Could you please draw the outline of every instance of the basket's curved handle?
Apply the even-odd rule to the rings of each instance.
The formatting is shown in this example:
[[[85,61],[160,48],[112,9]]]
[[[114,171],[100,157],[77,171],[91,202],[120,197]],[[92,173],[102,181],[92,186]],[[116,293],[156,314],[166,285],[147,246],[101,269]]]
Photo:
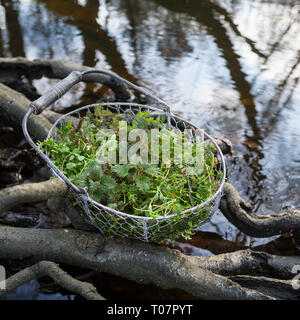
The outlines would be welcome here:
[[[144,94],[150,96],[154,100],[163,105],[164,111],[170,113],[170,108],[164,101],[159,98],[155,96],[150,92],[144,88],[137,86],[125,79],[112,72],[99,70],[95,69],[91,69],[83,72],[77,71],[72,71],[69,75],[47,91],[38,99],[30,103],[30,106],[33,110],[36,115],[40,113],[61,97],[67,92],[76,84],[83,80],[84,80],[85,75],[92,73],[97,73],[109,76],[115,79],[124,83],[130,87]]]
[[[107,75],[126,84],[132,88],[144,94],[149,96],[155,100],[159,103],[163,105],[164,111],[168,114],[170,114],[170,107],[162,100],[154,95],[144,88],[136,86],[127,80],[111,72],[93,69],[88,70],[83,72],[77,71],[73,71],[65,78],[59,82],[53,87],[44,93],[41,97],[34,101],[30,103],[29,110],[25,115],[23,119],[22,126],[25,138],[28,142],[35,150],[42,159],[50,166],[54,173],[65,182],[68,186],[73,188],[77,193],[82,194],[83,190],[75,186],[51,161],[46,154],[42,152],[31,138],[28,132],[27,124],[29,118],[32,113],[39,114],[57,100],[61,97],[67,92],[76,84],[83,80],[85,75],[92,73],[97,73]],[[170,121],[170,117],[167,115],[168,124]]]
[[[33,109],[35,114],[39,114],[54,102],[60,98],[76,84],[80,82],[82,78],[82,73],[77,71],[72,71],[69,75],[47,91],[39,98],[31,103],[30,106]]]
[[[118,75],[112,72],[108,71],[99,70],[95,69],[92,69],[82,72],[82,76],[84,81],[84,76],[91,73],[95,73],[107,75],[119,81],[124,83],[130,87],[141,93],[146,95],[150,97],[154,100],[158,102],[159,104],[163,105],[163,110],[168,113],[170,113],[170,106],[165,102],[161,99],[152,94],[150,91],[142,87],[136,85]]]

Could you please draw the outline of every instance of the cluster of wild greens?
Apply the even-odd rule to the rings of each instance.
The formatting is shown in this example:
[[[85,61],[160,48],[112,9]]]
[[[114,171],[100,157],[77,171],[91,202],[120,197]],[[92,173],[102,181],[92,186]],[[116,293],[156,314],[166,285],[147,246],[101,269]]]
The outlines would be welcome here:
[[[42,150],[47,150],[53,162],[76,186],[88,188],[89,196],[96,201],[113,209],[138,216],[158,217],[176,213],[178,214],[207,200],[216,190],[219,180],[215,173],[216,160],[211,147],[205,147],[203,169],[199,174],[187,175],[183,165],[172,162],[162,164],[161,157],[158,164],[130,163],[126,164],[112,164],[108,163],[102,164],[97,160],[97,151],[110,143],[116,150],[118,155],[119,148],[118,141],[120,130],[119,125],[121,121],[127,121],[127,133],[134,129],[143,129],[147,132],[152,129],[161,129],[165,127],[172,133],[173,140],[181,134],[184,140],[183,134],[178,133],[174,134],[173,129],[162,126],[165,119],[152,117],[148,112],[138,112],[133,118],[123,114],[115,114],[98,106],[93,113],[89,112],[74,126],[69,122],[57,130],[58,140],[49,139],[39,144]],[[114,133],[105,139],[99,139],[99,129],[112,129]],[[174,153],[174,142],[170,147],[171,160]],[[181,231],[181,235],[190,235],[190,231]],[[195,224],[191,224],[190,229],[194,228]],[[151,149],[149,144],[149,160]]]

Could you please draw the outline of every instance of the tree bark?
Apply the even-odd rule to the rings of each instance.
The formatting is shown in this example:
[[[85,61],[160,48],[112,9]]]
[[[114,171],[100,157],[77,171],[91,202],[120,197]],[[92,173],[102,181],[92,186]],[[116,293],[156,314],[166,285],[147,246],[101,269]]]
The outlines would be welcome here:
[[[17,204],[47,200],[53,214],[63,209],[76,230],[68,229],[29,229],[0,226],[0,259],[23,259],[28,258],[41,263],[24,270],[21,282],[16,281],[18,275],[10,280],[15,286],[23,281],[46,273],[56,279],[55,274],[47,271],[44,265],[52,266],[59,275],[60,271],[51,262],[63,263],[92,270],[96,272],[106,272],[144,284],[153,284],[166,289],[179,288],[195,296],[206,299],[293,299],[299,297],[291,289],[291,279],[295,276],[292,267],[300,264],[300,256],[282,257],[249,250],[242,250],[210,257],[192,257],[184,255],[177,251],[162,246],[118,238],[109,240],[102,237],[93,226],[89,225],[67,199],[67,189],[65,183],[56,178],[45,182],[25,184],[0,190],[0,212],[4,222],[8,210]],[[292,231],[300,238],[300,210],[294,210],[274,215],[261,215],[254,213],[250,205],[242,199],[232,185],[225,183],[223,196],[220,203],[220,209],[229,221],[246,234],[257,237],[267,237]],[[50,78],[62,79],[74,70],[84,71],[89,68],[68,62],[44,59],[29,61],[23,58],[0,58],[0,78],[7,82],[14,81],[24,75],[30,79],[39,78],[44,75]],[[19,127],[28,108],[30,101],[22,95],[0,83],[0,115]],[[29,131],[35,139],[44,140],[52,124],[61,116],[53,111],[46,110],[42,115],[29,117]],[[90,75],[83,79],[87,82],[100,82],[110,87],[118,99],[128,99],[129,95],[126,87],[107,76]],[[233,152],[231,142],[224,138],[214,137],[224,154]],[[90,294],[89,288],[84,294]],[[71,117],[72,122],[77,120]]]
[[[1,226],[0,231],[0,258],[21,259],[30,258],[38,261],[47,260],[86,268],[100,272],[105,272],[116,275],[144,284],[155,284],[164,289],[179,288],[195,296],[207,299],[274,299],[257,291],[244,288],[225,277],[204,269],[195,264],[193,259],[182,254],[178,251],[152,244],[144,243],[137,241],[122,239],[105,239],[99,234],[69,229],[38,229],[16,228]],[[102,253],[97,249],[101,247]]]
[[[78,280],[73,278],[61,269],[60,269],[58,265],[53,262],[47,261],[41,261],[31,266],[26,268],[7,279],[5,285],[5,289],[0,289],[0,296],[10,292],[22,285],[32,280],[38,279],[42,277],[47,276],[51,277],[56,283],[74,293],[79,294],[89,300],[106,300],[100,295],[99,295],[95,287],[91,284],[86,282],[82,282]]]
[[[246,275],[275,277],[281,279],[292,279],[295,275],[292,270],[295,265],[300,265],[300,256],[287,256],[285,257],[273,255],[264,252],[247,249],[245,250],[241,250],[230,253],[219,254],[219,255],[208,257],[189,257],[197,266],[225,276]]]
[[[7,121],[15,126],[15,127],[20,128],[24,116],[27,112],[29,107],[30,101],[23,95],[11,89],[5,85],[0,83],[0,116]],[[47,136],[48,132],[51,127],[51,123],[42,115],[36,115],[30,117],[28,123],[29,131],[33,137],[39,140],[44,140]]]
[[[89,67],[80,65],[70,61],[47,59],[36,59],[31,61],[25,58],[20,57],[16,58],[0,58],[0,82],[11,82],[15,81],[24,75],[29,79],[38,79],[44,76],[56,79],[62,79],[69,75],[73,71],[84,71],[93,69]],[[83,77],[83,81],[88,83],[93,82],[100,83],[110,88],[114,93],[117,101],[126,101],[130,98],[130,94],[125,85],[119,81],[109,76],[100,74],[88,74]]]
[[[230,183],[225,183],[224,187],[223,196],[220,202],[220,210],[229,221],[245,234],[255,237],[267,237],[287,233],[291,231],[300,231],[300,210],[291,210],[281,213],[269,215],[260,215],[253,212],[250,204],[240,197],[236,189]]]
[[[17,205],[23,203],[28,203],[33,202],[44,201],[48,199],[57,195],[65,194],[67,190],[67,187],[65,183],[58,179],[52,179],[45,182],[24,184],[11,187],[0,190],[0,214]]]

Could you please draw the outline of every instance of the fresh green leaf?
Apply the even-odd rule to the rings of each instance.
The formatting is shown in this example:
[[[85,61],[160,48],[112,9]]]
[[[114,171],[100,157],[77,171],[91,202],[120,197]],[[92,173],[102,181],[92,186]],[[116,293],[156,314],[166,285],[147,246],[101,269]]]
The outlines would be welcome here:
[[[72,168],[76,167],[76,163],[67,163],[66,166],[67,169],[74,169]]]
[[[129,172],[129,171],[132,166],[127,164],[122,164],[124,165],[116,165],[112,166],[112,172],[116,173],[119,177],[123,178],[127,176],[128,176]]]

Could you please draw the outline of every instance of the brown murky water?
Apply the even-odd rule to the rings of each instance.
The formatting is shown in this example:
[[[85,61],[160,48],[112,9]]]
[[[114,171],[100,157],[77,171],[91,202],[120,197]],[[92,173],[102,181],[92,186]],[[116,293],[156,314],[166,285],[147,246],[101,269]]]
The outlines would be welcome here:
[[[150,88],[171,105],[173,110],[202,127],[212,135],[220,135],[231,139],[234,145],[234,156],[227,159],[229,182],[233,183],[243,196],[262,214],[278,212],[284,208],[299,207],[300,163],[300,80],[300,6],[297,0],[214,0],[177,0],[73,0],[4,0],[0,2],[6,9],[8,30],[2,30],[1,56],[25,56],[30,59],[41,58],[69,59],[82,64],[111,70],[133,82]],[[210,222],[201,227],[202,236],[211,231],[225,241],[239,242],[243,245],[254,246],[269,242],[271,239],[256,239],[243,235],[218,212]],[[85,103],[86,92],[92,88],[82,85],[78,91],[62,99],[56,107],[67,107],[72,103]],[[191,245],[185,245],[184,250],[191,254],[209,255],[216,253],[210,248],[197,249]],[[53,82],[43,79],[34,82],[41,93]]]

